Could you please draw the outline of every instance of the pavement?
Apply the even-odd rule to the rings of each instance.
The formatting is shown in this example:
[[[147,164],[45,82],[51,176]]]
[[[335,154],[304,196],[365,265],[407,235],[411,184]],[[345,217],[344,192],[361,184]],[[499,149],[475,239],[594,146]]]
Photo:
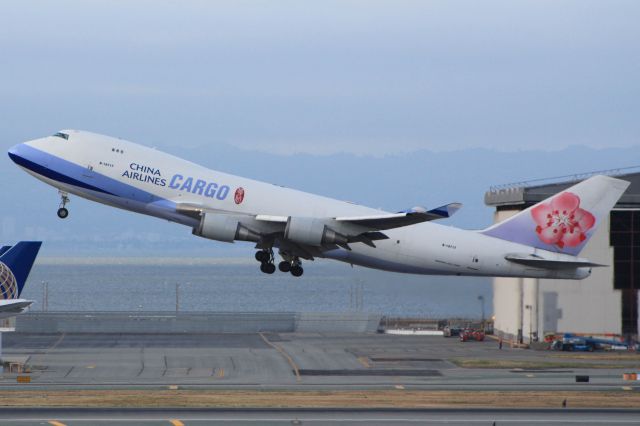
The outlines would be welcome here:
[[[578,410],[574,409],[556,410],[541,409],[537,410],[525,409],[420,409],[406,410],[384,409],[369,410],[351,409],[306,409],[237,410],[221,409],[81,409],[73,408],[51,409],[0,409],[0,424],[29,425],[76,426],[111,424],[124,425],[170,425],[177,426],[215,424],[254,425],[328,425],[369,424],[392,425],[422,424],[433,425],[439,424],[456,425],[568,425],[635,425],[640,424],[640,410]]]
[[[165,389],[169,386],[184,389],[260,389],[295,390],[306,389],[335,390],[380,389],[461,390],[591,390],[640,391],[640,382],[623,381],[622,373],[640,369],[640,357],[623,360],[603,359],[601,353],[579,353],[572,359],[567,359],[571,354],[510,348],[506,345],[501,351],[494,341],[461,343],[458,339],[433,336],[405,336],[358,333],[325,333],[171,334],[131,333],[115,334],[103,333],[45,334],[16,332],[3,334],[3,356],[25,360],[30,371],[31,384],[16,384],[16,374],[6,372],[0,376],[0,389]],[[572,362],[572,368],[527,370],[510,369],[460,368],[450,360],[458,358],[488,360],[541,361]],[[576,375],[589,375],[589,383],[576,383]],[[591,363],[611,364],[611,368],[588,368]]]

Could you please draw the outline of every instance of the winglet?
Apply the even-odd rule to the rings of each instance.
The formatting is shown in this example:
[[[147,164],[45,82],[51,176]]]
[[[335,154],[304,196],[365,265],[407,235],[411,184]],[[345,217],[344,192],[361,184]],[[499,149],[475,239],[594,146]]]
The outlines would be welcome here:
[[[462,203],[453,202],[455,203],[451,203],[435,208],[427,212],[435,215],[440,215],[444,218],[450,217],[458,211],[462,207]]]
[[[458,211],[462,206],[462,204],[455,202],[456,203],[451,203],[428,210],[425,207],[419,206],[414,207],[410,209],[404,210],[398,213],[417,214],[424,214],[434,217],[431,219],[442,218],[446,218],[450,217]]]

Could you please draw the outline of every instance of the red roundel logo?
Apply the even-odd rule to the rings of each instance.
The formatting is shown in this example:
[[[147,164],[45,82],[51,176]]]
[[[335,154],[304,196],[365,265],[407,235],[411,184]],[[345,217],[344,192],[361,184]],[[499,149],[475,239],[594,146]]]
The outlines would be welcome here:
[[[245,193],[244,189],[242,187],[238,187],[235,192],[234,199],[235,203],[238,204],[242,203],[243,199],[244,199]]]

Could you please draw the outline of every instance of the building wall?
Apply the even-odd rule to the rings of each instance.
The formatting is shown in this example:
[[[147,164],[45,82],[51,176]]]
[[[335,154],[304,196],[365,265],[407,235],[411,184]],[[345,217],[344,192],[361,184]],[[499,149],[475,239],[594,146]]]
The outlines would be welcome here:
[[[495,278],[493,283],[494,293],[493,303],[495,318],[494,329],[499,333],[509,336],[517,337],[520,329],[525,341],[529,341],[530,333],[542,339],[545,333],[568,332],[601,334],[621,332],[621,294],[613,288],[613,250],[609,245],[609,215],[604,223],[600,225],[580,256],[609,267],[594,268],[590,277],[581,281],[569,280],[548,280],[509,278]],[[497,211],[494,216],[495,221],[501,221],[520,211],[515,209],[507,211]]]
[[[522,285],[522,279],[518,278],[495,277],[493,281],[493,296],[494,328],[495,330],[511,336],[517,336],[518,330],[521,326],[520,321],[522,317],[521,313]],[[504,220],[519,212],[519,210],[511,210],[507,211],[496,211],[494,214],[494,222],[496,223]]]
[[[546,321],[540,326],[544,332],[573,332],[601,334],[606,333],[621,334],[621,292],[614,290],[613,282],[613,249],[609,245],[609,215],[605,215],[605,222],[601,224],[580,255],[596,263],[610,266],[594,268],[590,277],[580,281],[564,280],[540,280],[540,291],[541,305]],[[556,328],[551,327],[555,324]]]

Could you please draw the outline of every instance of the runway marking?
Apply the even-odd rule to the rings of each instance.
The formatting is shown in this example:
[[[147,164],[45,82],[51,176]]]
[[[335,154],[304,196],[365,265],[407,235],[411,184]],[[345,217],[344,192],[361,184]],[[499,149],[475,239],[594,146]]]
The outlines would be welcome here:
[[[57,426],[65,426],[67,425],[63,423],[58,421],[53,420],[49,420],[48,422],[50,425]]]
[[[366,368],[370,368],[370,365],[368,361],[367,357],[362,356],[357,358],[358,362]]]
[[[294,371],[297,381],[300,381],[301,379],[298,366],[296,364],[289,354],[282,348],[278,345],[271,342],[265,337],[263,333],[258,333],[265,343],[271,347],[275,349],[284,356]]]
[[[97,367],[94,365],[89,365],[85,367],[88,369],[93,369]]]
[[[535,377],[533,374],[526,374],[526,377],[532,378]]]
[[[395,385],[395,388],[399,390],[403,390],[406,388],[402,385]]]
[[[184,426],[184,423],[177,419],[170,419],[169,422],[174,426]]]
[[[622,390],[629,391],[633,390],[633,388],[629,386],[624,386],[623,385]]]
[[[46,354],[47,353],[52,350],[55,350],[59,344],[63,341],[66,335],[66,333],[62,333],[62,334],[58,340],[52,346],[46,350]]]
[[[179,386],[178,388],[178,385],[169,385],[169,390],[178,390]]]

